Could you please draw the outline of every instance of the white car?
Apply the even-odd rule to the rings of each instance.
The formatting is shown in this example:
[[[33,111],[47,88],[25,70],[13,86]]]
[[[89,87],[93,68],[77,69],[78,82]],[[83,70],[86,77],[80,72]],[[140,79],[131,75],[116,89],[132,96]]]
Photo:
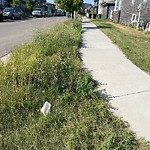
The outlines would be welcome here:
[[[33,17],[45,17],[45,14],[43,10],[41,9],[43,8],[37,8],[33,11],[32,12]]]

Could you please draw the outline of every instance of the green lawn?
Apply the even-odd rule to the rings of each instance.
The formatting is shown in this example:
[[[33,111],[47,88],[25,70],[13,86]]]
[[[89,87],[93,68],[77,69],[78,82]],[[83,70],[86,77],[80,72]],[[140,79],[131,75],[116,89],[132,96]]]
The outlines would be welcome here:
[[[114,23],[108,20],[102,19],[95,19],[97,20],[92,20],[93,23],[97,25],[97,27],[107,35],[113,42],[114,43],[119,46],[119,47],[123,52],[126,56],[128,58],[137,66],[143,70],[148,73],[150,73],[150,34],[146,34],[142,32],[128,26],[125,26],[120,24]]]

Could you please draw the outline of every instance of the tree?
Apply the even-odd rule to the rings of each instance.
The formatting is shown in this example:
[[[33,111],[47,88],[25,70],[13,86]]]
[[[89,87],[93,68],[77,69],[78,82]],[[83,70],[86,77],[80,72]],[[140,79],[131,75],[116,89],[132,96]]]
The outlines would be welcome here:
[[[31,0],[26,0],[26,2],[25,6],[28,12],[31,13],[32,9],[32,5],[30,1]]]
[[[36,2],[33,7],[35,9],[36,8],[40,8],[41,6],[39,2]]]
[[[12,0],[12,2],[11,6],[14,7],[20,7],[21,5],[21,1],[19,0]]]
[[[75,11],[79,11],[83,3],[83,0],[54,0],[55,3],[57,3],[59,8],[64,9],[70,13],[72,14],[73,17],[73,12]]]

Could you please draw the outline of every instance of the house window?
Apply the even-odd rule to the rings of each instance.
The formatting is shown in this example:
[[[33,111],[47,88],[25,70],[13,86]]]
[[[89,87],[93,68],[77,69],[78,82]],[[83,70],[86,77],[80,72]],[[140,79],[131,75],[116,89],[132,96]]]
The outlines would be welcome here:
[[[136,14],[132,14],[131,22],[136,22],[137,20],[137,15]]]
[[[132,0],[132,5],[134,5],[135,1],[136,0]]]

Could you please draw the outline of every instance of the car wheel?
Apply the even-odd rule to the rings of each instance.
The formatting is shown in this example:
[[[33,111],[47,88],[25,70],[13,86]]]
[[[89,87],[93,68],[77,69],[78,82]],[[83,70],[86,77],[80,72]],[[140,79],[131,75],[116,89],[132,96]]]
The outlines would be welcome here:
[[[20,19],[21,21],[23,18],[21,14]]]
[[[3,22],[3,18],[0,18],[0,22]]]
[[[13,20],[15,19],[14,15],[10,18]]]

